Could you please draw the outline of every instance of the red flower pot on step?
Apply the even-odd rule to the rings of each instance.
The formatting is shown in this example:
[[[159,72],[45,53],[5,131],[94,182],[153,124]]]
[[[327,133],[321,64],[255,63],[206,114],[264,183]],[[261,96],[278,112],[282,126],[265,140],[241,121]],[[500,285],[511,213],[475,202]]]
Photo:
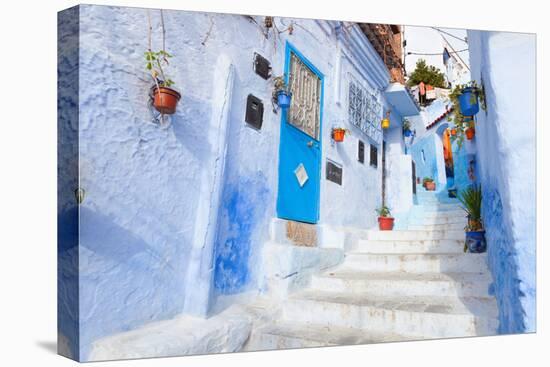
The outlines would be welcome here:
[[[378,217],[379,227],[380,230],[392,230],[394,225],[394,218],[392,217]]]
[[[425,187],[427,191],[435,191],[436,185],[434,181],[430,181],[432,182],[427,182],[425,183]]]
[[[466,136],[468,140],[472,140],[474,138],[475,134],[475,128],[471,127],[465,130],[465,132]]]

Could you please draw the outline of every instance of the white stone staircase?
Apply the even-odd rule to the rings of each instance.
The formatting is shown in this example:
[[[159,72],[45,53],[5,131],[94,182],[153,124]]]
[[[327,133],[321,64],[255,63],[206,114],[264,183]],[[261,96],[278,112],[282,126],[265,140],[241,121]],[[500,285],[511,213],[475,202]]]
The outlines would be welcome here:
[[[440,204],[433,193],[421,192],[422,203],[415,208],[407,230],[384,231],[372,230],[353,230],[353,236],[346,230],[342,230],[342,235],[354,240],[347,246],[344,260],[340,265],[313,275],[308,288],[291,293],[282,303],[280,315],[277,320],[254,327],[245,350],[257,350],[334,345],[344,345],[450,337],[493,335],[497,333],[498,313],[495,299],[487,293],[492,280],[486,265],[485,254],[463,253],[465,217],[456,200],[447,200]]]

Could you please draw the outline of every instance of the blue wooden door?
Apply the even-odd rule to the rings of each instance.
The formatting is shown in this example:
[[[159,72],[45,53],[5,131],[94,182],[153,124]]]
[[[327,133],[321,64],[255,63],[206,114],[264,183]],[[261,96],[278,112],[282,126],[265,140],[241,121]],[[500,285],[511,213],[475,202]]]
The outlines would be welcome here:
[[[286,43],[285,78],[290,87],[292,94],[291,104],[287,111],[282,111],[281,132],[279,151],[279,176],[277,210],[278,217],[286,219],[310,223],[316,223],[319,218],[319,208],[321,157],[321,132],[323,89],[323,76],[312,64],[291,45]]]

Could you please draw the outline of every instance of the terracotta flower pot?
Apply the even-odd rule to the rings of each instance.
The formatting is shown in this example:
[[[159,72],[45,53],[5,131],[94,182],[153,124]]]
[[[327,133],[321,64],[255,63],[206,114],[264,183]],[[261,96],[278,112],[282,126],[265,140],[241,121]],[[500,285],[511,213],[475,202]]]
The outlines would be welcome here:
[[[475,128],[473,127],[471,127],[465,130],[465,132],[466,136],[468,140],[472,140],[474,138],[475,134]]]
[[[425,187],[427,191],[435,191],[436,185],[434,181],[430,182],[426,182],[425,184]]]
[[[394,225],[394,218],[392,217],[378,217],[379,227],[380,230],[392,230]]]
[[[164,114],[171,114],[175,113],[177,104],[181,97],[180,93],[170,88],[162,86],[158,88],[155,86],[153,89],[153,104],[156,109],[160,112]]]
[[[335,142],[343,142],[345,136],[346,130],[341,128],[336,128],[332,130],[332,137]]]
[[[451,135],[454,136],[456,135],[456,129],[451,129]]]

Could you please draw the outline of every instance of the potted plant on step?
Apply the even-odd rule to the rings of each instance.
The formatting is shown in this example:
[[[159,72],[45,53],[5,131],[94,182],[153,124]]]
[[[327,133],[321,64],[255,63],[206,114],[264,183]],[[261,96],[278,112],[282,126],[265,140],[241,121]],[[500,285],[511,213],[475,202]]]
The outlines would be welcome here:
[[[285,81],[284,76],[278,76],[273,78],[274,89],[273,94],[273,99],[277,105],[281,108],[285,109],[291,106],[290,105],[292,94],[288,85]]]
[[[345,135],[350,134],[350,131],[347,129],[339,127],[337,127],[332,129],[331,138],[336,142],[343,142],[344,140]]]
[[[465,229],[466,238],[464,250],[473,253],[481,253],[486,251],[486,242],[481,215],[482,194],[481,188],[478,184],[477,186],[471,186],[460,192],[458,199],[461,203],[463,208],[467,213],[468,217],[468,223]]]
[[[423,187],[428,191],[435,191],[436,185],[434,181],[431,177],[424,177],[423,180]]]
[[[394,225],[394,221],[395,219],[391,216],[390,209],[386,206],[384,205],[378,209],[376,209],[376,211],[379,217],[378,216],[379,228],[381,230],[392,230]]]

